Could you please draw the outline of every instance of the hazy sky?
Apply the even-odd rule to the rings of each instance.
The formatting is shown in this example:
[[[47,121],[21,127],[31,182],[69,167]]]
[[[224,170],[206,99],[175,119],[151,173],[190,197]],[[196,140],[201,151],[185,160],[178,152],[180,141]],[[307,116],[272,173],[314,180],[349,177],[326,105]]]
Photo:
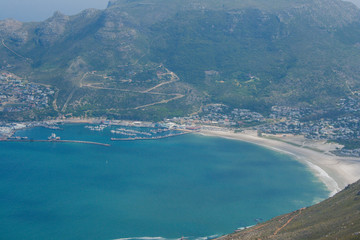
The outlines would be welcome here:
[[[79,13],[82,9],[92,8],[103,9],[107,7],[108,0],[0,0],[0,20],[8,18],[13,18],[22,21],[40,21],[44,20],[53,15],[54,12],[58,10],[63,13],[67,15],[73,15]]]
[[[8,18],[13,18],[22,21],[41,21],[46,19],[51,16],[54,12],[58,10],[67,15],[73,15],[79,13],[82,9],[92,8],[103,9],[107,7],[108,0],[0,0],[0,20]],[[353,2],[359,6],[360,6],[360,0],[347,0]]]

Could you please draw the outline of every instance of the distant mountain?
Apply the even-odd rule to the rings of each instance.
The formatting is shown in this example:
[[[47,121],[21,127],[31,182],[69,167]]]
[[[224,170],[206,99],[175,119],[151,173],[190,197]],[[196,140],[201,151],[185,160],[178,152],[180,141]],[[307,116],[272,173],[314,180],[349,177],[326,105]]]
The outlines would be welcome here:
[[[239,239],[243,240],[258,239],[275,239],[280,240],[289,239],[293,240],[331,239],[360,239],[360,181],[357,182],[348,186],[344,190],[332,197],[316,205],[277,217],[269,221],[257,225],[239,232],[222,237],[218,240],[235,240]]]
[[[111,0],[106,10],[86,10],[74,16],[66,16],[58,12],[44,22],[34,23],[24,23],[13,20],[0,21],[0,68],[17,74],[30,81],[52,86],[57,92],[53,100],[53,110],[59,115],[86,116],[103,116],[118,118],[149,119],[161,119],[165,117],[184,115],[197,111],[201,105],[213,102],[265,112],[273,105],[304,105],[312,107],[335,105],[337,100],[355,92],[360,86],[360,11],[353,4],[337,0],[181,0]]]
[[[360,0],[350,0],[347,2],[352,2],[353,3],[357,6],[360,7]]]

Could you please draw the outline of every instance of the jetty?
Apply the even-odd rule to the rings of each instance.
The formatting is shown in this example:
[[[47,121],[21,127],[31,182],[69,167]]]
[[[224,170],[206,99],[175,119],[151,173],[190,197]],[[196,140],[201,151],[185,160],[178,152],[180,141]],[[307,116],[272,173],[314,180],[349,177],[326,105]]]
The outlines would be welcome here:
[[[103,146],[109,147],[112,145],[108,144],[95,142],[88,141],[72,140],[59,140],[55,139],[43,140],[23,139],[1,139],[0,142],[45,142],[62,143],[76,143],[87,144]]]

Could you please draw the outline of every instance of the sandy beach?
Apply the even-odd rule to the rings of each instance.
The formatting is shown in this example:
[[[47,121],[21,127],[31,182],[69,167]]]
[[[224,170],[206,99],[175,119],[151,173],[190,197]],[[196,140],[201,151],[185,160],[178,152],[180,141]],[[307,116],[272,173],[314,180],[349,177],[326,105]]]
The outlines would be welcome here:
[[[206,130],[202,129],[199,133],[203,135],[221,137],[253,143],[267,148],[288,154],[292,156],[309,167],[314,174],[324,183],[331,192],[331,196],[341,190],[348,185],[360,179],[360,158],[344,157],[340,157],[330,153],[330,150],[335,149],[336,144],[332,145],[333,144],[317,141],[313,141],[309,143],[300,145],[295,135],[293,138],[287,136],[286,141],[282,138],[268,137],[265,136],[259,137],[256,131],[249,130],[239,133],[234,133],[233,131],[221,128],[213,128],[210,130]]]
[[[58,123],[60,122],[65,124],[68,123],[89,123],[87,124],[99,123],[106,120],[105,118],[70,118],[66,119],[61,119],[49,120],[46,122],[54,123]]]

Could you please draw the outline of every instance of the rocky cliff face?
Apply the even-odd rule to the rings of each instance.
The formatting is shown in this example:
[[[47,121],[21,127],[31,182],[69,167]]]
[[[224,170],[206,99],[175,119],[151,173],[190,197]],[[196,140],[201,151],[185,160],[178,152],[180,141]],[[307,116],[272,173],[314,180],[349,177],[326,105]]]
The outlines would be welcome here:
[[[11,41],[17,45],[19,45],[23,44],[28,40],[29,36],[29,34],[24,27],[24,23],[11,19],[7,19],[3,21],[0,21],[0,37],[9,39]]]
[[[63,35],[70,20],[70,17],[63,14],[59,12],[55,12],[53,16],[45,21],[41,23],[36,27],[34,31],[38,39],[39,46],[40,45],[46,47],[48,47],[58,40],[60,36],[62,36]]]

